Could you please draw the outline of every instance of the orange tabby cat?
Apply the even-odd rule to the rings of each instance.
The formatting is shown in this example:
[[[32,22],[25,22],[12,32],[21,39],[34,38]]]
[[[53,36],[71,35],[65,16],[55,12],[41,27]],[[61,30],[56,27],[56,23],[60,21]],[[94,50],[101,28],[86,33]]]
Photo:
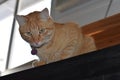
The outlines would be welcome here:
[[[93,38],[82,34],[81,28],[80,28],[78,24],[72,23],[62,23],[64,24],[54,22],[52,18],[49,15],[48,9],[46,8],[40,12],[36,11],[25,16],[19,15],[16,16],[16,18],[20,26],[19,29],[21,35],[24,40],[28,42],[31,46],[37,50],[37,55],[40,59],[40,61],[35,63],[35,66],[41,65],[57,61],[61,60],[75,56],[79,55],[92,51],[96,50],[96,47]]]

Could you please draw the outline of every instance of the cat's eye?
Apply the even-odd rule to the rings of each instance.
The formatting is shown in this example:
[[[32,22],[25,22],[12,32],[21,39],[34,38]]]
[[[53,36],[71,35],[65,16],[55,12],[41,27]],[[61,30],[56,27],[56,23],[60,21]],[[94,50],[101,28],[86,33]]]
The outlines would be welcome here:
[[[39,31],[40,35],[41,34],[45,32],[45,28],[41,28]]]
[[[27,36],[31,36],[33,34],[30,32],[26,32],[25,35]]]

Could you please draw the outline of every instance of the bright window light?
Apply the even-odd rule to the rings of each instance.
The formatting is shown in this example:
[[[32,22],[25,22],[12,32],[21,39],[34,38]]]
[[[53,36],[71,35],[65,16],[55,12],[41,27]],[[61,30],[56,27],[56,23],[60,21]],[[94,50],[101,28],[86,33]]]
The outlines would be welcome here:
[[[9,16],[11,17],[8,17],[0,21],[0,38],[1,36],[0,41],[0,46],[1,44],[0,49],[0,71],[4,71],[5,69],[6,62],[8,50],[9,42],[11,31],[12,26],[13,16]]]

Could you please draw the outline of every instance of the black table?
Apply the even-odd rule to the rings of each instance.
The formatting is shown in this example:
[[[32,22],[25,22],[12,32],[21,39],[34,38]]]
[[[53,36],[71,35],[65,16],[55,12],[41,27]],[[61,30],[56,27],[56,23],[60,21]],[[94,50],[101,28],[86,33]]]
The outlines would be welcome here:
[[[39,67],[38,67],[31,69],[26,70],[12,74],[6,76],[0,77],[0,80],[120,80],[120,45],[117,45],[115,46],[100,50],[86,54],[78,56],[64,60],[53,63]]]

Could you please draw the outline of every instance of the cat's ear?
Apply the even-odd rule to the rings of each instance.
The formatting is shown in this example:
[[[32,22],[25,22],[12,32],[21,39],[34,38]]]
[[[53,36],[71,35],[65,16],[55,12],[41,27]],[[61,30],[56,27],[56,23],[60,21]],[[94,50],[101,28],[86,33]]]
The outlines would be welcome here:
[[[26,20],[24,16],[16,15],[15,17],[18,22],[19,25],[22,26],[26,23]]]
[[[40,16],[41,20],[46,21],[49,17],[49,12],[47,8],[43,9],[40,13]]]

